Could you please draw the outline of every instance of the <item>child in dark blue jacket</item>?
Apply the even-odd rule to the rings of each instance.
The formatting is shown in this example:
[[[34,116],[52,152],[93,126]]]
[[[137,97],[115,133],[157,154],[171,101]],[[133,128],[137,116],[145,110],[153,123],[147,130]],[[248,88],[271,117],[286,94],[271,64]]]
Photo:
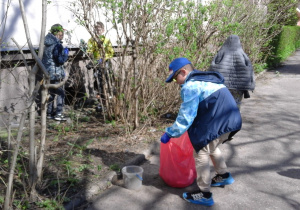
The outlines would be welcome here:
[[[166,131],[161,138],[161,143],[167,143],[172,138],[181,136],[187,130],[190,138],[190,139],[196,153],[195,157],[197,165],[197,180],[199,188],[196,192],[189,193],[183,193],[183,198],[188,201],[197,204],[208,206],[212,206],[214,203],[210,189],[211,186],[219,186],[231,184],[235,181],[227,171],[227,167],[219,149],[218,145],[231,138],[241,129],[242,121],[240,113],[236,103],[230,92],[224,85],[224,78],[219,72],[205,72],[194,70],[190,61],[185,58],[177,58],[171,62],[169,69],[171,73],[166,81],[167,83],[175,81],[181,86],[181,97],[183,101],[180,108],[178,115],[174,124],[170,127],[166,128]],[[209,158],[211,158],[217,173],[215,177],[211,180]]]
[[[46,35],[44,45],[45,43],[45,47],[42,61],[49,74],[50,78],[50,83],[55,84],[60,83],[65,77],[65,73],[63,65],[68,59],[68,48],[63,48],[62,44],[62,40],[64,35],[64,29],[60,24],[56,24],[51,27],[50,32]],[[56,89],[49,89],[49,93],[50,95],[48,103],[47,112],[47,118],[53,119],[60,121],[65,119],[62,113],[63,112],[64,102],[65,95],[64,86],[62,86]],[[54,103],[55,94],[57,98],[56,110],[54,110]]]

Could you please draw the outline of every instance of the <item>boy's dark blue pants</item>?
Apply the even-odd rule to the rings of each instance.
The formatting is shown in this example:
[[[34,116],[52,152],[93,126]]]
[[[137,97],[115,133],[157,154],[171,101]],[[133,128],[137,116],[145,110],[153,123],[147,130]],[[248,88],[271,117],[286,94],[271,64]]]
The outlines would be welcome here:
[[[65,96],[64,85],[56,89],[50,88],[49,91],[50,96],[48,101],[47,114],[48,115],[57,115],[62,113],[63,112],[64,102]],[[50,84],[57,84],[61,82],[61,81],[56,80],[52,80],[51,82],[50,80]],[[54,110],[54,102],[55,96],[57,96],[56,103],[56,110]]]

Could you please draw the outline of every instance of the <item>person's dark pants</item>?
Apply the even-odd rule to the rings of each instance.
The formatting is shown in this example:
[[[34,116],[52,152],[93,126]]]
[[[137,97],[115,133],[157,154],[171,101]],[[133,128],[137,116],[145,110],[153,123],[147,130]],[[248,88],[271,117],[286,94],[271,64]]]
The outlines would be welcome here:
[[[105,68],[97,68],[96,70],[95,77],[99,93],[99,94],[103,99],[104,95],[103,95],[104,93],[103,91],[104,87],[104,83],[109,81],[109,77],[108,72],[111,71],[111,65],[109,60],[108,59],[105,63]],[[108,88],[111,89],[111,88],[108,83]],[[105,78],[102,77],[104,76]],[[106,81],[103,81],[104,80]]]
[[[103,87],[104,89],[103,83],[104,85],[102,75],[103,69],[101,68],[97,68],[96,70],[95,77],[98,90],[99,95],[102,96],[103,96]]]
[[[60,114],[62,114],[64,105],[65,93],[64,89],[64,85],[56,89],[50,88],[49,91],[50,96],[48,101],[47,114],[48,115],[52,115],[52,116]],[[57,97],[56,106],[56,110],[54,110],[54,99],[56,95]],[[54,81],[50,81],[50,84],[57,84],[61,82],[56,80]]]

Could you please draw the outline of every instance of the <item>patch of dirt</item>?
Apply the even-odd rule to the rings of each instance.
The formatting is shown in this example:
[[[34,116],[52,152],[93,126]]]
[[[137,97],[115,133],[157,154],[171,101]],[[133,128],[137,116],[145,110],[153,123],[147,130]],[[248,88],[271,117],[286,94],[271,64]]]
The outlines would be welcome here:
[[[139,129],[130,134],[126,131],[125,126],[118,123],[106,123],[102,122],[95,116],[90,116],[75,123],[69,119],[64,122],[59,122],[47,119],[47,130],[44,167],[42,183],[38,187],[38,192],[42,200],[48,199],[55,200],[59,203],[67,203],[79,192],[87,188],[88,184],[103,179],[109,172],[114,171],[119,172],[122,166],[131,159],[143,153],[153,142],[157,141],[163,133],[166,126],[175,121],[169,117],[158,119],[151,125],[147,124],[141,125]],[[24,194],[24,190],[28,182],[19,175],[23,174],[21,170],[16,170],[16,178],[14,188],[17,192],[15,196],[18,200]],[[29,154],[29,146],[28,141],[24,140],[21,145],[20,154]],[[25,167],[28,171],[28,155],[20,155],[19,165]],[[0,174],[1,179],[7,181],[8,169],[8,165],[2,167],[3,171]],[[35,139],[40,140],[40,128],[37,124],[36,131],[37,135]],[[5,191],[1,190],[0,196],[5,196]],[[5,159],[5,154],[2,152],[1,161]],[[6,188],[1,182],[0,187],[4,189]],[[0,138],[1,142],[7,141]],[[40,146],[37,142],[35,146]],[[23,138],[28,140],[28,137]],[[62,199],[57,201],[58,198]]]

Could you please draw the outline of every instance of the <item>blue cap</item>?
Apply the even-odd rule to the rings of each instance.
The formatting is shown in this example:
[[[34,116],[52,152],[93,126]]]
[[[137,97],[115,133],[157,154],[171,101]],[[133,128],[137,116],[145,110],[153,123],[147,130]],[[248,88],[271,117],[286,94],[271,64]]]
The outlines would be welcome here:
[[[172,61],[169,66],[169,71],[173,71],[172,72],[166,80],[165,82],[168,83],[172,82],[174,76],[176,72],[182,68],[184,66],[188,64],[192,64],[191,63],[187,58],[181,57],[182,58],[177,58]]]

